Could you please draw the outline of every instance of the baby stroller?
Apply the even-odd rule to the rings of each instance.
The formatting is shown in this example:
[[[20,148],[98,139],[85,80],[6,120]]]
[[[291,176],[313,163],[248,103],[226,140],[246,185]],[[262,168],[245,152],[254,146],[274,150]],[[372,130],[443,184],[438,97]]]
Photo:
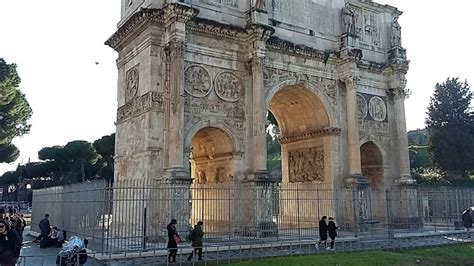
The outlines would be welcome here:
[[[56,259],[56,265],[63,266],[84,265],[88,258],[86,249],[88,242],[87,238],[83,240],[78,237],[72,236],[64,245],[60,251]]]

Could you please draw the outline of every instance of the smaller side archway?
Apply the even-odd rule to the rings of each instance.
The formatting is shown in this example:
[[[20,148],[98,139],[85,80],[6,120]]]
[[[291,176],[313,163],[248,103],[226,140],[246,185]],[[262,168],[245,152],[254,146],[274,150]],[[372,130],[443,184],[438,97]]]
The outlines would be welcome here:
[[[361,167],[362,173],[367,179],[372,189],[382,189],[384,185],[384,175],[383,160],[383,156],[381,151],[375,143],[371,142],[367,142],[362,145],[360,149],[361,163]]]

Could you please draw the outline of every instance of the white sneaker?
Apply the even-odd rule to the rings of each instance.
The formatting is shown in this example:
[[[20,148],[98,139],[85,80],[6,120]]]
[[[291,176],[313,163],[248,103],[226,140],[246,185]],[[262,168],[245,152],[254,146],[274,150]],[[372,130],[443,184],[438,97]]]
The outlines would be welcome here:
[[[315,244],[315,248],[318,249],[319,249],[319,244]]]
[[[327,247],[326,250],[328,250],[328,251],[332,249],[329,247]]]

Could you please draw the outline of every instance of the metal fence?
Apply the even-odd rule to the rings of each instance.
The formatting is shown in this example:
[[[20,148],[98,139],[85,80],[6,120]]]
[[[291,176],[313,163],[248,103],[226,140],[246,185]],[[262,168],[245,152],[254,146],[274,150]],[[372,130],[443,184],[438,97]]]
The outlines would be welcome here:
[[[406,233],[429,232],[459,229],[462,211],[474,204],[474,189],[458,189],[443,187],[418,187],[414,186],[398,187],[388,190],[374,190],[367,186],[358,186],[342,189],[334,189],[328,184],[212,184],[165,183],[156,181],[124,181],[109,187],[103,180],[89,183],[35,190],[33,196],[32,231],[38,231],[38,225],[45,213],[49,213],[51,225],[66,231],[70,235],[78,235],[88,239],[90,248],[100,253],[160,250],[166,247],[167,236],[166,225],[173,218],[178,220],[178,230],[184,241],[193,223],[204,221],[205,241],[208,247],[236,244],[245,245],[316,239],[318,234],[318,221],[323,216],[334,217],[340,228],[340,238],[392,238]]]

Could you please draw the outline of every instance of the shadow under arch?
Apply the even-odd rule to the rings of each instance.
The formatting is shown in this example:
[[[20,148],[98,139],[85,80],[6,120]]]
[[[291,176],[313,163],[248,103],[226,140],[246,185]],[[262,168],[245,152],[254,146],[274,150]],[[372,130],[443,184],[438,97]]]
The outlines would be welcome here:
[[[326,112],[329,120],[329,126],[333,127],[337,127],[338,125],[337,119],[332,107],[332,105],[325,94],[322,88],[313,82],[307,81],[299,81],[295,79],[289,79],[291,80],[286,80],[279,83],[270,88],[270,90],[266,93],[265,98],[265,107],[268,111],[270,103],[276,94],[281,90],[289,87],[298,86],[307,89],[316,95],[320,101]]]

